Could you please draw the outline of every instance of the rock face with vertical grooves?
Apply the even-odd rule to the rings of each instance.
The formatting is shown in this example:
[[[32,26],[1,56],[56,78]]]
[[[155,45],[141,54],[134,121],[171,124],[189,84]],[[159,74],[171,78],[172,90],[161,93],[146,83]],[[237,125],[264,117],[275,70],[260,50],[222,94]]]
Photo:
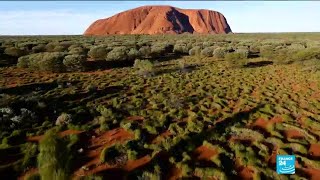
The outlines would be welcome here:
[[[84,33],[84,35],[98,35],[121,34],[179,34],[183,33],[204,34],[224,34],[233,32],[227,22],[226,18],[220,13],[216,11],[206,10],[202,9],[198,10],[192,9],[181,9],[169,6],[143,6],[122,12],[108,18],[98,20],[91,24]]]

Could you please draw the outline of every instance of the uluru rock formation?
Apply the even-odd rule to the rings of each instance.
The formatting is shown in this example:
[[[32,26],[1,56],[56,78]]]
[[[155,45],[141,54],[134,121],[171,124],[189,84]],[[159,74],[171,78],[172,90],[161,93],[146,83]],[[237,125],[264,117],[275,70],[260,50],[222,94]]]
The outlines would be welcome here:
[[[120,34],[178,34],[183,33],[208,34],[223,34],[232,32],[225,17],[220,13],[215,11],[200,9],[202,10],[190,9],[181,9],[169,6],[143,6],[137,8],[125,11],[108,18],[95,21],[85,32],[84,35],[97,35]]]

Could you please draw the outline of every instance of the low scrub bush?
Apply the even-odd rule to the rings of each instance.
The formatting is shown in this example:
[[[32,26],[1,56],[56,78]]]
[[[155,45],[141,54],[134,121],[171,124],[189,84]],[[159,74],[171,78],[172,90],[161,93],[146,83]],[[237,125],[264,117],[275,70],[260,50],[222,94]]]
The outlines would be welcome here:
[[[174,53],[177,54],[189,54],[189,49],[190,51],[191,47],[188,47],[187,44],[175,44],[173,50]]]
[[[67,71],[73,71],[71,72],[78,71],[84,71],[86,70],[86,66],[87,58],[85,55],[73,54],[74,55],[69,55],[65,56],[64,60],[63,61],[63,65],[66,67]]]
[[[291,46],[286,47],[291,50],[298,50],[305,49],[305,46],[303,44],[295,43],[293,44],[289,45]]]
[[[142,53],[138,50],[135,48],[131,48],[128,52],[127,54],[128,58],[128,60],[135,60],[136,58],[140,58],[142,55]]]
[[[260,57],[268,58],[272,58],[274,54],[274,46],[270,45],[263,45],[265,46],[261,46],[259,52],[260,53]]]
[[[227,48],[216,48],[213,52],[213,56],[216,58],[224,58],[227,53]]]
[[[88,50],[87,48],[79,47],[74,47],[70,49],[69,47],[69,53],[72,54],[76,54],[83,55],[87,56]]]
[[[106,58],[107,61],[121,61],[126,60],[128,59],[128,55],[127,54],[128,48],[124,46],[119,46],[121,47],[116,47],[108,53],[107,57]]]
[[[22,163],[23,168],[26,168],[30,166],[36,165],[35,161],[36,159],[36,154],[38,149],[37,144],[31,143],[27,143],[23,145],[22,151],[24,155]]]
[[[225,57],[226,60],[233,60],[244,59],[248,58],[249,52],[250,51],[246,50],[241,49],[236,51],[235,52],[226,54]]]
[[[137,69],[138,74],[140,75],[147,76],[154,75],[154,65],[151,61],[147,60],[142,60],[136,59],[134,63],[134,68]]]
[[[63,41],[59,43],[59,46],[61,46],[65,49],[67,49],[75,43],[71,41]]]
[[[51,130],[47,131],[43,138],[40,142],[39,146],[38,165],[40,175],[42,180],[53,180],[57,179],[62,180],[66,180],[70,178],[70,171],[69,171],[71,159],[71,155],[67,146],[67,143],[62,140],[57,134],[55,130]]]
[[[190,56],[194,56],[199,55],[201,51],[201,47],[200,46],[197,46],[193,47],[193,48],[189,50],[189,54]]]
[[[32,48],[32,52],[35,53],[45,52],[46,50],[46,45],[44,44],[40,44],[38,45],[37,45]]]
[[[9,47],[5,49],[4,52],[5,54],[15,57],[20,57],[26,55],[27,53],[25,50],[14,47]]]
[[[247,60],[249,52],[248,50],[240,49],[235,52],[226,54],[225,58],[227,61],[231,61],[232,65],[238,67],[242,67],[246,65],[247,64]]]
[[[68,48],[65,47],[60,45],[58,45],[53,48],[53,52],[66,52]]]
[[[215,43],[211,41],[207,41],[202,43],[203,45],[203,47],[210,47],[214,45]]]
[[[68,124],[72,121],[72,117],[71,115],[66,113],[62,113],[57,119],[55,123],[57,126],[67,125]]]
[[[201,55],[205,57],[212,57],[213,56],[214,48],[212,47],[206,47],[208,48],[204,48],[201,52]]]
[[[99,60],[103,60],[107,58],[108,54],[112,49],[113,48],[108,47],[105,45],[98,45],[100,46],[95,46],[91,47],[89,51],[88,52],[88,56],[92,58],[92,59]]]
[[[308,49],[304,49],[297,51],[298,52],[292,54],[292,60],[295,61],[301,61],[315,59],[320,59],[320,49],[318,48],[306,48]]]
[[[55,52],[50,52],[52,53],[46,52],[42,53],[38,53],[20,57],[18,60],[17,66],[22,68],[26,68],[26,67],[33,70],[47,71],[56,72],[61,72],[65,71],[65,67],[63,64],[63,60],[66,55],[65,53]]]
[[[150,57],[151,52],[151,48],[148,46],[142,46],[139,50],[140,54],[145,57]]]
[[[59,49],[55,47],[58,46],[59,46],[59,42],[51,42],[45,45],[46,52],[57,52],[55,51]]]
[[[168,53],[172,53],[173,49],[173,45],[171,45],[167,43],[156,43],[151,46],[151,56],[153,57],[157,57],[162,56]]]

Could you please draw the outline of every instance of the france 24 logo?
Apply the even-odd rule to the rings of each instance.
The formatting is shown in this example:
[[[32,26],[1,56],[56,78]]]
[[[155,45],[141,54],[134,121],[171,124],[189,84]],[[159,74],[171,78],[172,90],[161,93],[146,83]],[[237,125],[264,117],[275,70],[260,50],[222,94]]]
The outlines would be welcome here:
[[[278,174],[295,174],[295,156],[293,155],[277,155],[276,160],[276,170]]]

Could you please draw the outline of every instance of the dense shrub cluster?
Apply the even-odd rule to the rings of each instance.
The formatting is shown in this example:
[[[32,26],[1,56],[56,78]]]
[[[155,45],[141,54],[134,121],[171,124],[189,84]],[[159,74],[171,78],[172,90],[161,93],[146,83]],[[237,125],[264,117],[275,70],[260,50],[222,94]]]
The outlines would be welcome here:
[[[230,60],[235,59],[246,59],[248,56],[244,50],[248,51],[251,57],[260,57],[274,61],[286,63],[305,59],[316,58],[315,51],[310,49],[319,47],[318,41],[304,40],[289,40],[271,37],[258,39],[254,36],[248,35],[247,39],[243,39],[235,37],[216,37],[206,36],[186,35],[176,36],[164,35],[153,37],[141,35],[137,36],[120,36],[122,37],[113,36],[102,38],[85,37],[79,41],[79,37],[67,39],[68,38],[41,39],[35,40],[25,39],[22,41],[16,42],[9,40],[1,42],[1,49],[4,51],[1,59],[16,58],[10,60],[11,64],[15,64],[17,59],[20,58],[18,65],[20,67],[27,67],[32,69],[47,70],[56,72],[67,71],[84,71],[87,64],[91,67],[104,67],[102,61],[99,61],[98,66],[90,66],[95,64],[91,60],[124,61],[131,61],[130,64],[136,59],[140,59],[161,58],[168,55],[189,55],[200,61],[205,57],[213,57],[217,59],[221,59],[225,58]],[[39,53],[47,54],[48,57],[39,58]],[[61,63],[60,55],[56,53],[65,54]],[[86,62],[87,57],[90,57],[90,63]],[[38,59],[33,61],[33,58]]]
[[[38,53],[20,57],[18,60],[17,66],[23,68],[28,68],[34,70],[46,71],[57,72],[61,72],[65,71],[65,68],[63,64],[63,60],[66,55],[65,53],[56,52],[48,53],[50,52],[46,52],[42,53]]]

